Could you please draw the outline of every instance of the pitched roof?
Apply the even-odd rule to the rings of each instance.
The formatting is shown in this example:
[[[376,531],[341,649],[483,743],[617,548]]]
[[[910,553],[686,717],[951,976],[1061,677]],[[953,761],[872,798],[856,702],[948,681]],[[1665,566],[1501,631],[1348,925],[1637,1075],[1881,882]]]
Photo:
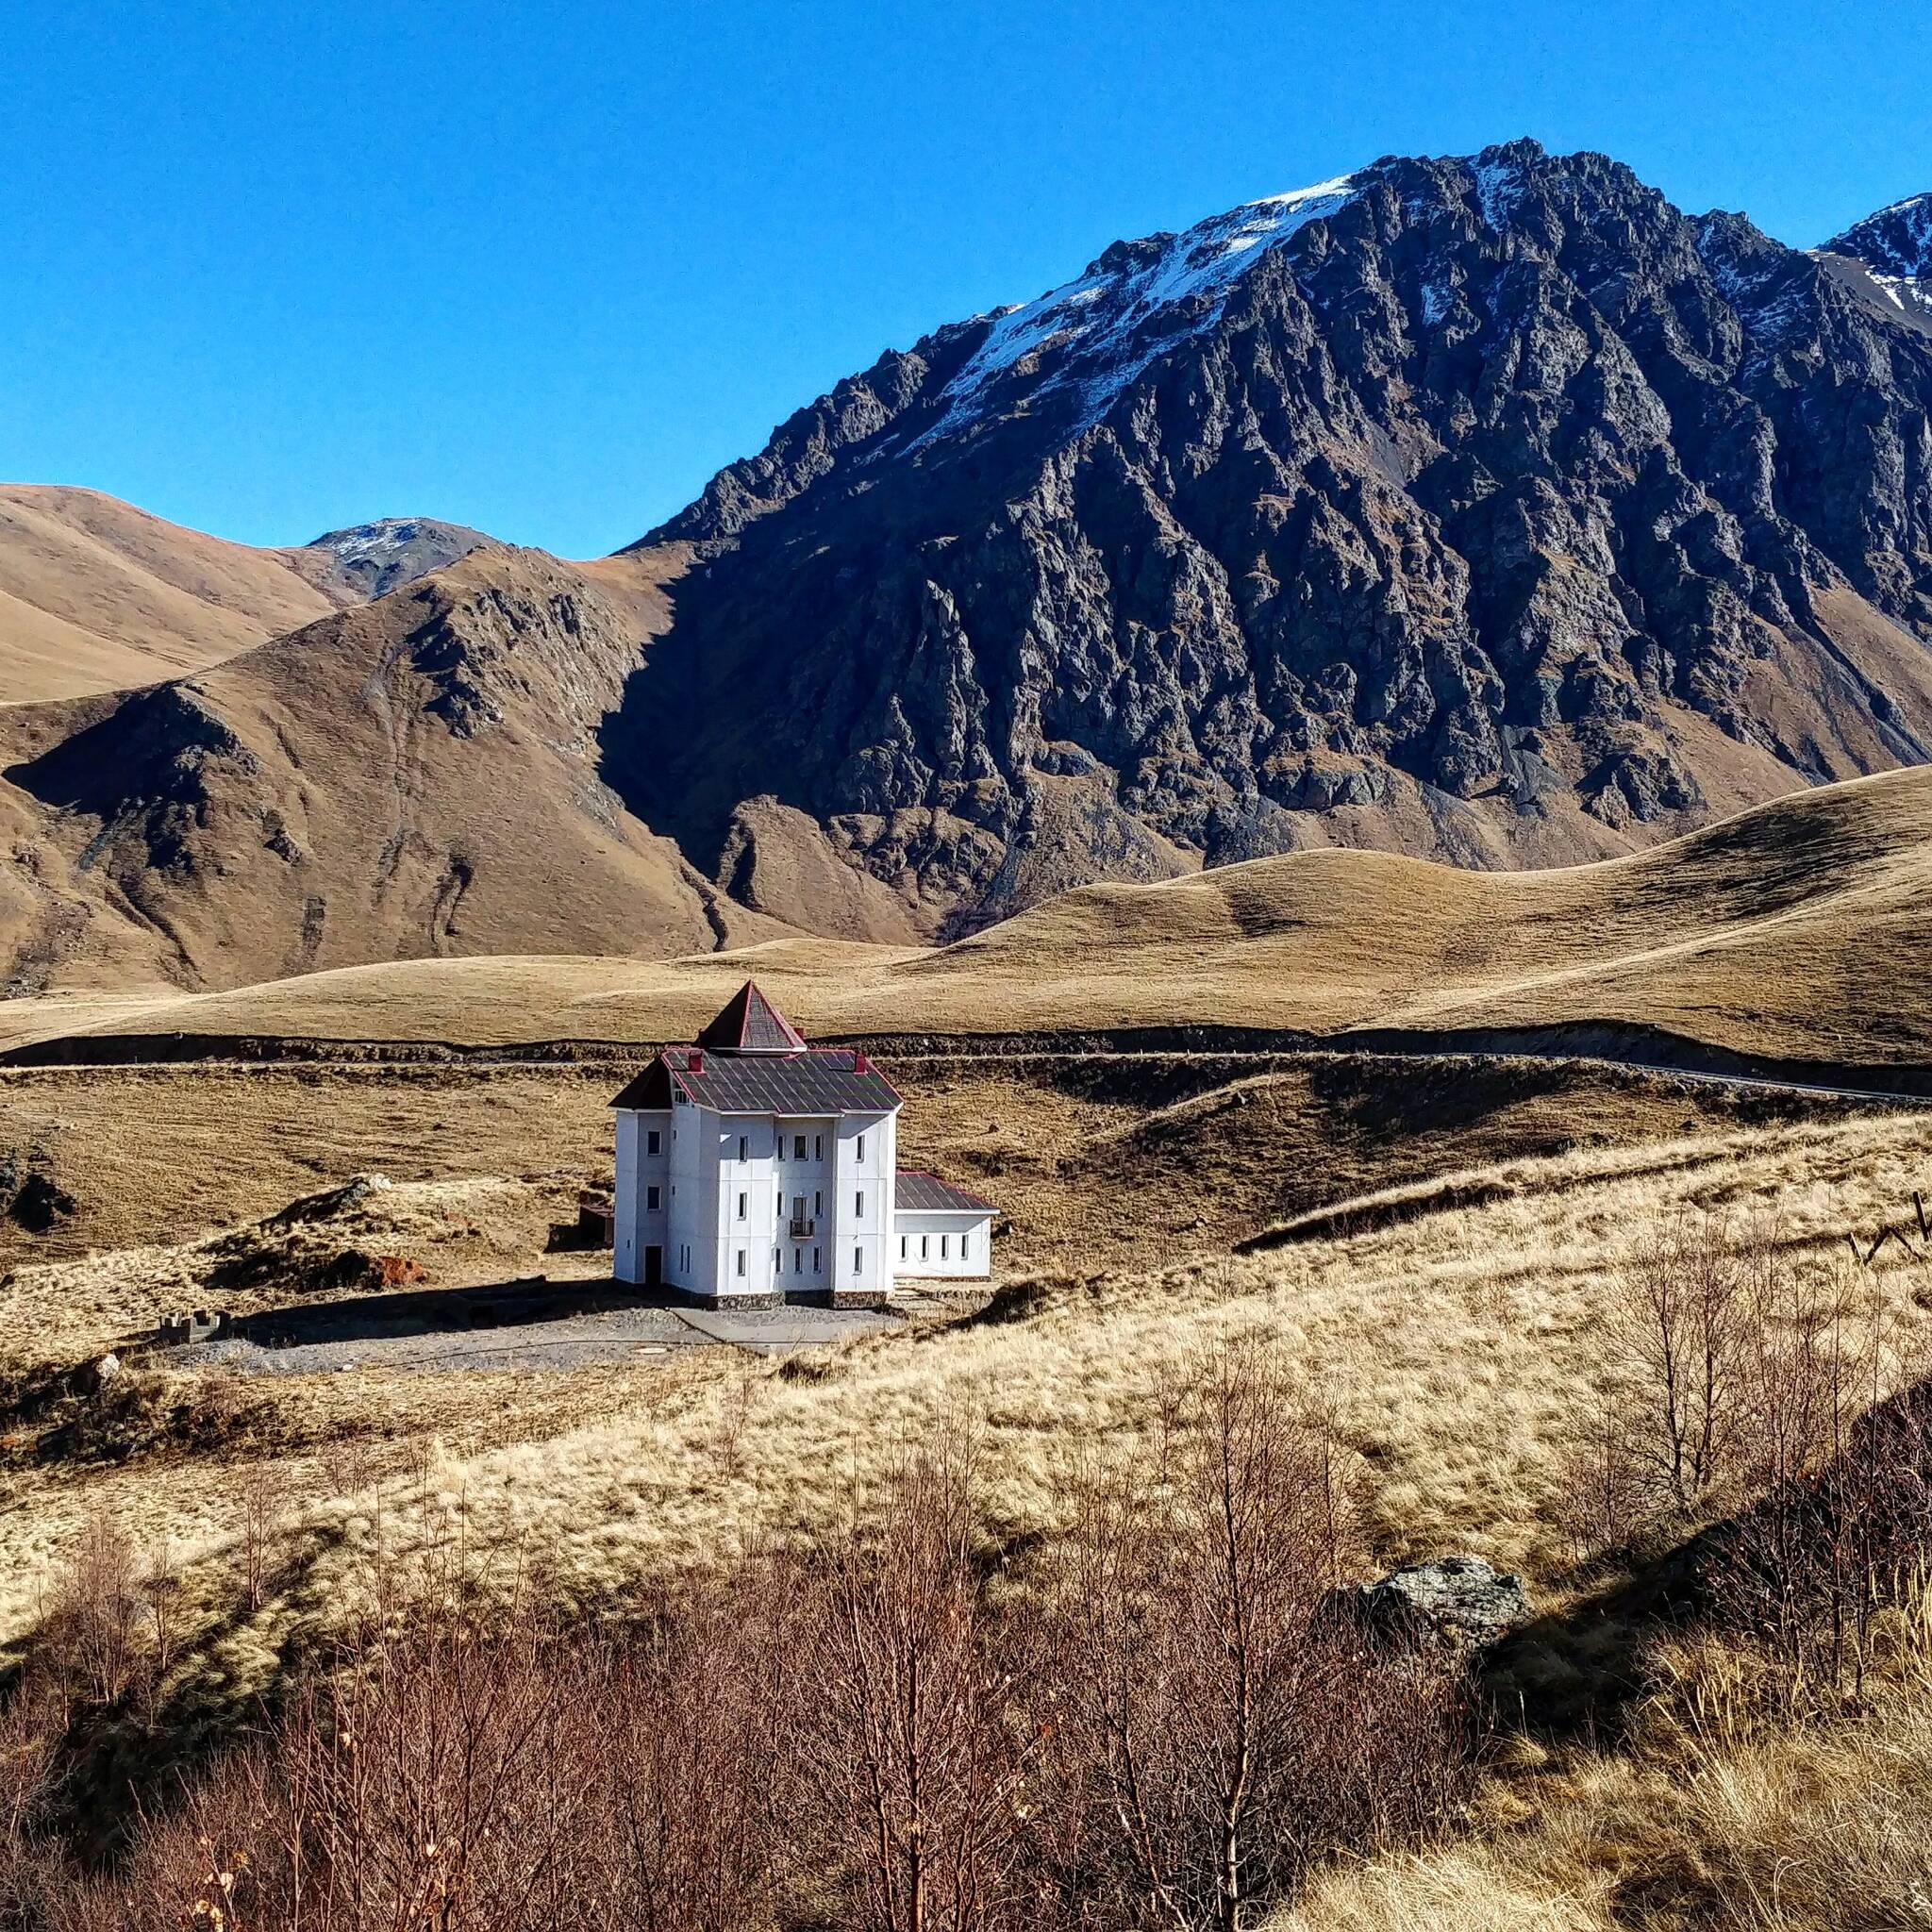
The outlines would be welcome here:
[[[895,1208],[907,1210],[994,1212],[993,1205],[975,1194],[953,1185],[925,1171],[898,1170],[895,1184]]]
[[[724,1053],[798,1053],[806,1048],[805,1038],[766,997],[752,979],[748,979],[729,1002],[698,1035],[695,1044],[710,1051]]]
[[[862,1052],[846,1049],[811,1049],[789,1054],[740,1055],[686,1047],[665,1048],[654,1062],[612,1099],[612,1107],[643,1110],[670,1108],[676,1094],[717,1112],[815,1116],[890,1113],[899,1108],[902,1097]]]

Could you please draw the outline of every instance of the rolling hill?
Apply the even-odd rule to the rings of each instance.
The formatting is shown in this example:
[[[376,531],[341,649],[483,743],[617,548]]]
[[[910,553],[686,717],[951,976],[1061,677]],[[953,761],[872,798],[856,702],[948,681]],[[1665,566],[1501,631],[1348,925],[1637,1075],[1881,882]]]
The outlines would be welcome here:
[[[0,875],[0,924],[18,991],[46,984],[237,983],[349,961],[502,950],[679,952],[783,930],[733,904],[628,813],[599,777],[595,736],[664,609],[657,575],[642,561],[572,568],[538,552],[491,547],[375,602],[333,614],[190,678],[126,694],[0,710],[0,823],[16,858]]]
[[[495,1043],[560,1040],[650,1041],[687,1037],[751,973],[808,1032],[889,1036],[998,1034],[1204,1025],[1291,1029],[1338,1038],[1383,1027],[1479,1039],[1494,1027],[1643,1026],[1742,1054],[1846,1065],[1925,1065],[1932,1054],[1932,771],[1911,770],[1799,793],[1629,858],[1536,873],[1479,874],[1389,854],[1312,852],[1262,859],[1155,885],[1091,885],[944,948],[878,946],[794,936],[685,958],[448,958],[325,973],[225,992],[130,1003],[16,1002],[7,1043],[79,1031]]]
[[[138,686],[203,668],[447,562],[491,540],[456,525],[411,519],[332,533],[305,547],[254,548],[181,527],[96,491],[54,486],[0,485],[0,705],[64,698]]]

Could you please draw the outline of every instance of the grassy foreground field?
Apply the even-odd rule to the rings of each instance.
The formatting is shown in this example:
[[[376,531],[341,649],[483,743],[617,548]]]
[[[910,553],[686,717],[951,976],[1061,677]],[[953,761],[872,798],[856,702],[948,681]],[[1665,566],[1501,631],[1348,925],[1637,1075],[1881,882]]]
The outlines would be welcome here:
[[[1438,1031],[1602,1023],[1648,1025],[1737,1052],[1857,1064],[1924,1059],[1932,958],[1932,772],[1912,769],[1794,795],[1637,857],[1551,872],[1480,874],[1374,853],[1312,851],[1153,885],[1085,887],[949,947],[896,948],[802,938],[664,961],[573,958],[432,959],[350,969],[206,995],[78,993],[0,1006],[0,1047],[69,1033],[164,1033],[495,1043],[553,1040],[650,1041],[687,1037],[753,972],[808,1034],[972,1034],[1203,1024],[1303,1029],[1325,1035],[1385,1025]]]
[[[619,1617],[651,1579],[771,1541],[807,1549],[869,1519],[904,1443],[948,1417],[981,1444],[985,1530],[992,1550],[1022,1553],[1065,1529],[1070,1479],[1095,1455],[1158,1457],[1177,1385],[1218,1340],[1257,1336],[1279,1352],[1341,1443],[1374,1566],[1456,1549],[1524,1571],[1542,1616],[1506,1680],[1537,1711],[1625,1699],[1629,1629],[1597,1613],[1568,1507],[1591,1419],[1631,1372],[1613,1317],[1619,1279],[1670,1215],[1776,1216],[1779,1248],[1817,1285],[1830,1281],[1846,1235],[1898,1222],[1932,1177],[1932,1116],[1743,1094],[1598,1069],[1316,1059],[1256,1064],[1157,1057],[904,1062],[909,1158],[995,1189],[1009,1218],[992,1308],[776,1359],[719,1349],[573,1372],[264,1377],[136,1367],[92,1422],[16,1422],[0,1473],[0,1641],[26,1643],[92,1524],[120,1524],[179,1581],[167,1677],[151,1694],[175,1735],[233,1721],[330,1638],[385,1564],[428,1558],[455,1535],[491,1566],[531,1576],[574,1616]],[[589,1069],[206,1067],[7,1074],[9,1125],[61,1144],[76,1213],[47,1238],[13,1235],[1,1338],[14,1365],[63,1370],[210,1291],[209,1268],[289,1199],[373,1166],[397,1184],[301,1236],[412,1256],[440,1286],[597,1265],[541,1248],[602,1158],[607,1075]],[[1889,1704],[1859,1733],[1762,1730],[1712,1742],[1665,1720],[1591,1740],[1527,1729],[1482,1776],[1474,1808],[1443,1844],[1321,1874],[1291,1925],[1416,1925],[1447,1911],[1477,1925],[1854,1924],[1835,1916],[1699,1918],[1725,1857],[1757,1874],[1799,1852],[1813,1864],[1852,1842],[1820,1779],[1874,1774],[1915,1721]],[[1926,1332],[1932,1283],[1915,1253],[1892,1244],[1862,1281],[1904,1336]],[[133,1718],[103,1742],[110,1777],[142,1776],[151,1734]],[[303,1300],[308,1290],[277,1278],[225,1298],[240,1307]]]

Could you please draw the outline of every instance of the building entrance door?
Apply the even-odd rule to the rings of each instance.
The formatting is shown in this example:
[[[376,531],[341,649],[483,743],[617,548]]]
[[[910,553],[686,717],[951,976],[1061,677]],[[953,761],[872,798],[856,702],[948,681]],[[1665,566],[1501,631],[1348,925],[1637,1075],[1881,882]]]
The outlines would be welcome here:
[[[650,1286],[662,1285],[662,1245],[647,1244],[644,1250],[643,1260],[644,1264],[643,1278],[644,1285]]]

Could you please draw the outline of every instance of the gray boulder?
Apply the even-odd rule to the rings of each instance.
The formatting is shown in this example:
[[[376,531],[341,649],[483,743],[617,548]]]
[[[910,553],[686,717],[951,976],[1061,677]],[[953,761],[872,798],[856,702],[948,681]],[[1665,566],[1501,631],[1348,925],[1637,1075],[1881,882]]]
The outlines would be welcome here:
[[[1498,1574],[1488,1562],[1474,1557],[1450,1555],[1399,1569],[1360,1590],[1358,1608],[1371,1627],[1393,1637],[1431,1636],[1466,1651],[1490,1647],[1532,1615],[1529,1598],[1518,1575]]]

